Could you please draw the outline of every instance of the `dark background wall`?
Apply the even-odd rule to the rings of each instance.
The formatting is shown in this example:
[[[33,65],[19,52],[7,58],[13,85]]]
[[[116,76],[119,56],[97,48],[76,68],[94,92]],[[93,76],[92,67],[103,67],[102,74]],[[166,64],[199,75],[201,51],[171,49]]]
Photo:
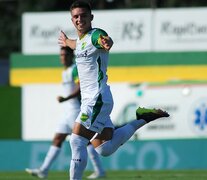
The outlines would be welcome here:
[[[0,58],[9,59],[10,54],[13,52],[21,52],[21,17],[24,12],[37,12],[60,11],[69,11],[70,4],[74,1],[70,0],[42,0],[44,1],[38,0],[0,0],[0,38],[1,36],[0,45]],[[93,9],[122,9],[145,8],[159,8],[180,7],[196,7],[207,6],[207,1],[205,0],[163,0],[85,0],[91,2]]]
[[[8,85],[9,83],[9,61],[7,60],[0,60],[0,86],[3,85]]]

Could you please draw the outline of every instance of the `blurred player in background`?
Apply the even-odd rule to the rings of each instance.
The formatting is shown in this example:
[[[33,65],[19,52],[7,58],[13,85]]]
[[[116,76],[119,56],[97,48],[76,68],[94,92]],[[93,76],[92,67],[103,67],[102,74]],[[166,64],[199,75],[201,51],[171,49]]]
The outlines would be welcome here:
[[[94,146],[98,153],[104,156],[108,156],[113,153],[133,135],[136,131],[138,129],[144,125],[156,119],[163,117],[169,117],[168,113],[161,110],[154,109],[138,108],[136,111],[137,119],[120,128],[114,130],[114,126],[111,120],[110,115],[113,108],[113,100],[110,88],[107,83],[107,71],[109,51],[113,44],[112,40],[104,30],[96,28],[92,28],[92,24],[93,16],[90,5],[84,1],[77,0],[70,6],[71,19],[73,24],[76,29],[78,36],[77,40],[69,39],[62,30],[59,39],[59,44],[63,47],[68,46],[73,49],[75,49],[76,61],[79,76],[81,92],[81,110],[76,120],[70,140],[72,155],[70,170],[70,180],[81,180],[87,164],[87,145],[90,141]]]
[[[55,135],[53,139],[53,142],[48,151],[43,163],[39,169],[31,169],[27,168],[26,171],[30,174],[38,177],[42,179],[47,178],[49,169],[56,158],[59,155],[62,144],[68,135],[72,134],[72,129],[74,125],[75,120],[77,117],[80,110],[80,88],[78,75],[77,68],[73,61],[74,57],[73,50],[68,47],[61,47],[60,54],[60,59],[61,63],[64,67],[62,74],[62,81],[64,93],[64,97],[59,95],[57,98],[58,102],[63,103],[64,101],[64,118],[58,124]],[[102,166],[99,156],[92,145],[90,143],[87,147],[88,153],[95,171],[87,179],[93,179],[103,177],[105,177],[105,172]]]

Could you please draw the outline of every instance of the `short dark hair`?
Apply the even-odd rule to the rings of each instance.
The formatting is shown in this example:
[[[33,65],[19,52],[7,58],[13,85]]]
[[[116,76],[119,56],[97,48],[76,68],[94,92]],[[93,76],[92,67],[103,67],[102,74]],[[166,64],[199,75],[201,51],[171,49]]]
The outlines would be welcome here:
[[[70,7],[70,11],[71,11],[76,8],[83,8],[87,9],[91,14],[91,7],[89,3],[83,0],[78,0],[74,1]]]
[[[74,54],[72,49],[67,46],[68,47],[61,47],[61,50],[65,50],[67,55],[69,55],[73,56]]]

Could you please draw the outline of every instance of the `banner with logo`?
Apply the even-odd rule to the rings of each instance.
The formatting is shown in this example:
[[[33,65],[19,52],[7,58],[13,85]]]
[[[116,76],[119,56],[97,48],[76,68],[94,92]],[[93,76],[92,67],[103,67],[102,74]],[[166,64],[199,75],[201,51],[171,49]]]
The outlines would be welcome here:
[[[206,21],[207,13],[207,8],[187,8],[171,9],[157,9],[156,10],[144,9],[116,10],[93,11],[94,17],[92,23],[93,27],[102,28],[113,38],[114,42],[111,52],[117,53],[118,52],[138,52],[161,51],[202,51],[207,49],[207,25]],[[72,38],[76,38],[76,32],[73,26],[70,13],[69,12],[24,13],[22,17],[22,52],[25,54],[57,54],[59,51],[58,39],[60,31],[61,30],[65,31],[68,36]]]
[[[175,9],[160,9],[156,11],[156,16],[154,26],[154,50],[157,51],[201,51],[206,50],[207,42],[207,22],[205,18],[207,15],[207,8],[179,8]]]
[[[207,165],[206,161],[207,157],[207,153],[205,153],[204,149],[207,149],[207,139],[193,139],[189,140],[177,139],[173,140],[133,141],[128,141],[123,145],[114,153],[108,157],[100,157],[104,167],[104,169],[109,170],[167,170],[172,169],[176,170],[181,169],[207,169]],[[35,168],[40,167],[43,162],[49,148],[50,148],[51,142],[47,141],[0,141],[0,159],[1,157],[0,166],[0,171],[22,171],[26,168]],[[61,151],[59,155],[52,166],[51,165],[51,170],[62,171],[68,172],[70,159],[71,159],[71,151],[70,147],[66,141],[62,146]],[[92,171],[93,167],[89,157],[88,162],[86,169]],[[25,155],[20,155],[23,151]],[[169,178],[172,179],[177,179],[175,178]]]
[[[114,101],[114,106],[111,117],[115,125],[122,125],[137,118],[135,113],[137,106],[149,108],[160,108],[169,112],[170,116],[169,118],[162,118],[146,125],[138,130],[132,138],[141,140],[150,139],[198,138],[207,137],[207,84],[190,84],[186,85],[182,84],[173,85],[169,84],[155,86],[144,84],[140,86],[136,86],[126,83],[113,83],[111,85]],[[22,101],[22,135],[24,140],[50,140],[54,135],[57,123],[61,119],[63,111],[62,104],[57,102],[56,97],[61,94],[61,89],[59,85],[51,84],[45,85],[27,85],[23,86]]]
[[[114,97],[115,104],[113,113],[114,123],[119,125],[124,124],[134,119],[135,119],[135,112],[137,107],[156,108],[160,108],[166,111],[170,114],[170,118],[162,118],[152,122],[139,129],[133,137],[133,139],[163,139],[186,138],[196,138],[207,137],[207,97],[206,93],[207,89],[207,84],[173,84],[159,85],[150,85],[144,84],[137,86],[132,86],[125,84],[117,84],[116,86],[112,85],[112,90]]]
[[[94,28],[102,28],[112,37],[114,41],[113,52],[148,51],[150,50],[150,37],[151,25],[150,21],[151,15],[151,10],[117,10],[115,11],[93,11],[94,19],[92,22]],[[69,37],[73,38],[77,38],[76,32],[73,25],[71,20],[71,16],[69,12],[51,12],[47,13],[24,13],[22,17],[22,52],[25,54],[57,54],[59,51],[58,38],[61,30],[63,30]]]

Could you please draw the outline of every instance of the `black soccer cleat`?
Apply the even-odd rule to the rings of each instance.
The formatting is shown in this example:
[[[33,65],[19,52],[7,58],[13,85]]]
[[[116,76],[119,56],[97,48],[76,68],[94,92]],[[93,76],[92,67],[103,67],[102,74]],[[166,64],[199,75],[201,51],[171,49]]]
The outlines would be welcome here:
[[[160,110],[162,109],[151,109],[143,108],[139,107],[136,111],[136,116],[137,120],[142,119],[143,119],[148,123],[159,118],[165,117],[169,117],[170,115],[165,111]]]

